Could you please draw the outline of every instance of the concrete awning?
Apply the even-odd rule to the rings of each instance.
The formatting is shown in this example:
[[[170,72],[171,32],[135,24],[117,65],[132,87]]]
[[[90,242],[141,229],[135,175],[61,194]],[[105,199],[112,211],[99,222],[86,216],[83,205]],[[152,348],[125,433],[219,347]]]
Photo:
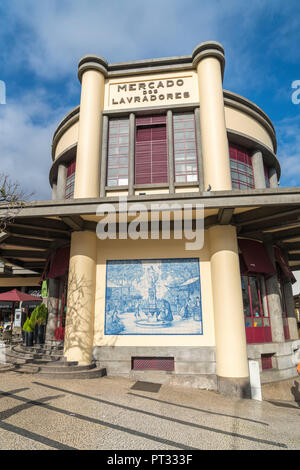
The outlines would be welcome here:
[[[288,258],[290,269],[295,270],[300,270],[300,188],[256,189],[247,191],[241,190],[210,192],[190,192],[174,194],[162,194],[128,197],[128,204],[136,202],[143,203],[146,209],[150,210],[152,204],[192,204],[194,208],[198,204],[204,204],[205,228],[220,224],[222,225],[231,224],[237,227],[237,232],[239,237],[262,241],[269,239],[283,251]],[[100,204],[111,204],[118,215],[119,209],[119,197],[113,197],[109,198],[96,198],[31,202],[16,213],[13,220],[8,221],[5,231],[0,237],[0,261],[42,274],[46,262],[51,253],[70,244],[70,239],[72,231],[96,230],[97,220],[97,210]],[[4,215],[6,210],[5,206],[1,206],[0,217]]]

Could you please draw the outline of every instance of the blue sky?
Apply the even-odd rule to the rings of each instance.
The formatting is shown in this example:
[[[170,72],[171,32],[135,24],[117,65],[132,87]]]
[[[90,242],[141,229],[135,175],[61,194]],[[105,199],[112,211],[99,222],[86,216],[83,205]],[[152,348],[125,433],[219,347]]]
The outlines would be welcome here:
[[[109,62],[129,61],[148,58],[191,54],[194,48],[200,41],[215,40],[221,42],[225,48],[226,60],[224,87],[253,101],[269,115],[275,126],[278,142],[278,155],[282,168],[281,186],[300,186],[300,106],[292,103],[292,82],[300,79],[300,13],[298,0],[253,0],[249,2],[238,0],[154,0],[147,2],[140,0],[41,0],[0,0],[0,80],[6,81],[7,105],[0,105],[0,144],[1,172],[8,173],[13,179],[17,179],[28,192],[35,191],[34,199],[49,199],[51,194],[48,178],[51,161],[51,145],[54,129],[63,116],[80,101],[80,87],[77,77],[77,61],[85,54],[91,53],[103,56]]]

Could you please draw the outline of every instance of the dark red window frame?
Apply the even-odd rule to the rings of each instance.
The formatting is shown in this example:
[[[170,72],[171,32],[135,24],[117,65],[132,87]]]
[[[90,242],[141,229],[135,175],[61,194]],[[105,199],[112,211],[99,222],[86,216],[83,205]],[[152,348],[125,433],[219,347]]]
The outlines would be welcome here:
[[[272,359],[273,354],[261,354],[261,358],[262,370],[268,370],[273,368]]]
[[[71,162],[70,162],[67,167],[67,175],[65,193],[65,199],[72,199],[74,195],[75,176],[76,168],[76,160],[75,160]]]
[[[245,319],[246,339],[248,344],[257,343],[272,342],[271,325],[270,318],[266,284],[265,281],[264,276],[260,274],[249,273],[247,274],[242,274],[243,277],[242,282],[247,281],[247,285],[244,285],[244,292],[248,297],[249,300],[250,314],[246,315],[245,311]],[[266,296],[266,306],[267,312],[264,311],[263,300],[261,288],[261,282],[263,282]],[[250,278],[252,282],[252,286],[256,286],[258,297],[258,304],[255,300],[251,288]]]
[[[232,187],[236,189],[253,189],[255,186],[253,170],[252,165],[252,161],[251,157],[246,149],[242,147],[231,144],[229,145],[230,158],[231,176],[232,182]]]
[[[265,178],[266,188],[270,188],[269,170],[269,169],[264,163],[264,172]]]
[[[135,153],[135,184],[145,184],[168,183],[168,153],[167,138],[166,115],[154,115],[152,116],[136,117]]]

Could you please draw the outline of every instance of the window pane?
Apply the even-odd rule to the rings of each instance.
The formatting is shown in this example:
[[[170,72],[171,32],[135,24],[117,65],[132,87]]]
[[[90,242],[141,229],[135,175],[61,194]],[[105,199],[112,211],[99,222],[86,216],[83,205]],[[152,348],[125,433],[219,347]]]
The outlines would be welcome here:
[[[175,171],[175,182],[190,182],[197,181],[198,177],[197,164],[196,141],[194,115],[193,113],[179,113],[173,115],[174,137],[174,149]],[[176,164],[180,161],[180,165]]]
[[[247,150],[237,146],[232,145],[231,144],[229,148],[230,152],[230,165],[231,171],[232,187],[235,189],[245,189],[254,188],[254,183],[252,163],[251,158],[248,153]]]
[[[124,184],[124,176],[128,176],[128,161],[129,145],[128,147],[129,139],[129,122],[128,118],[124,118],[120,119],[111,119],[109,122],[108,151],[107,168],[108,168],[107,179],[107,186],[116,186]]]

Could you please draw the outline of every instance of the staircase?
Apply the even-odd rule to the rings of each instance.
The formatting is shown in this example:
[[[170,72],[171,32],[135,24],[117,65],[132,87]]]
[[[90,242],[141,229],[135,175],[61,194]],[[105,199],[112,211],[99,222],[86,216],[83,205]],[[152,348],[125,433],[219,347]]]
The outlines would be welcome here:
[[[67,361],[63,354],[63,342],[49,342],[42,345],[37,345],[30,347],[25,346],[20,342],[6,347],[6,363],[0,367],[0,372],[13,371],[22,374],[38,374],[40,377],[58,379],[85,379],[98,378],[107,374],[105,368],[98,368],[95,362],[85,366],[81,366],[76,362]]]

